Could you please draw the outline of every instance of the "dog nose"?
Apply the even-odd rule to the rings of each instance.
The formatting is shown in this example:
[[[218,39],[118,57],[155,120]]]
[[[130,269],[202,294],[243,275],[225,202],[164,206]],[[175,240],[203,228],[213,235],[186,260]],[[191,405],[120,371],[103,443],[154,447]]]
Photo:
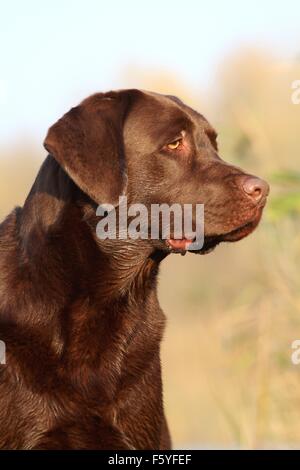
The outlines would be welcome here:
[[[267,196],[269,192],[269,187],[268,183],[257,177],[249,176],[244,179],[242,183],[242,187],[244,191],[253,201],[258,202],[262,199],[262,198]]]

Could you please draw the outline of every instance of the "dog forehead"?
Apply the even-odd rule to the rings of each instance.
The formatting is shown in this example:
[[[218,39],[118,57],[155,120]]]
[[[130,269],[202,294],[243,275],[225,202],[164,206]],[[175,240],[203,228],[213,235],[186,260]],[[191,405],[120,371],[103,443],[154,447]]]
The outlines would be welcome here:
[[[140,90],[139,98],[133,104],[124,124],[124,136],[126,142],[135,144],[144,140],[162,138],[176,138],[180,131],[185,130],[198,133],[214,132],[212,127],[203,115],[188,106],[175,96],[169,95],[165,95],[150,91]]]
[[[142,92],[132,108],[131,118],[136,119],[144,119],[156,121],[163,119],[175,117],[187,117],[185,112],[180,106],[165,95],[153,92],[141,90]]]

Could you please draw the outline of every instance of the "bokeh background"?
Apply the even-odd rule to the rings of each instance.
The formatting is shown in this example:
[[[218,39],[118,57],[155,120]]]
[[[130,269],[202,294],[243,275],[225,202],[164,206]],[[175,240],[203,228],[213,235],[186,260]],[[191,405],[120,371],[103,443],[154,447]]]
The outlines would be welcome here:
[[[263,0],[259,2],[175,0],[79,1],[52,0],[48,2],[10,0],[1,3],[0,36],[0,218],[14,206],[23,203],[39,166],[46,154],[41,144],[48,127],[67,110],[89,94],[114,88],[134,87],[175,94],[204,114],[218,130],[220,151],[224,158],[268,180],[271,185],[270,199],[261,225],[252,236],[236,244],[219,246],[214,253],[206,256],[171,256],[163,264],[160,277],[160,300],[168,320],[162,355],[166,409],[175,448],[300,448],[300,367],[291,363],[291,343],[300,337],[300,106],[292,103],[292,83],[300,77],[300,3],[296,1],[275,2]]]

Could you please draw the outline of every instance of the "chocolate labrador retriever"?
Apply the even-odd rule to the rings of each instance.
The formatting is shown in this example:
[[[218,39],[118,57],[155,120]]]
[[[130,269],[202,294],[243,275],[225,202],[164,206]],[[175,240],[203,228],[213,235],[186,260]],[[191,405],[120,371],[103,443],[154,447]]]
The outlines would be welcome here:
[[[156,203],[204,204],[205,222],[203,246],[194,252],[204,254],[221,242],[237,241],[252,232],[259,222],[268,192],[268,185],[264,181],[222,161],[217,152],[216,133],[204,117],[174,97],[136,90],[124,90],[93,95],[71,110],[50,128],[44,144],[49,153],[22,208],[16,208],[0,226],[0,339],[6,347],[6,363],[0,366],[0,449],[170,449],[171,443],[163,408],[160,354],[160,344],[164,330],[165,318],[157,299],[156,287],[159,264],[170,253],[188,251],[190,238],[170,238],[100,239],[95,232],[99,219],[96,213],[99,204],[108,203],[117,209],[120,195],[126,195],[129,204],[139,203],[148,207]]]

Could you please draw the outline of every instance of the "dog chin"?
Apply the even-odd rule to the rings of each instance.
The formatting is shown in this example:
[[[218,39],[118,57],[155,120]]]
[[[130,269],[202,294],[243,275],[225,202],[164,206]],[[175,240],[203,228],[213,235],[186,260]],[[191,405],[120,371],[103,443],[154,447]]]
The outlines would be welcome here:
[[[216,246],[223,242],[228,242],[230,243],[239,241],[251,234],[255,229],[259,223],[262,215],[263,207],[260,207],[255,216],[252,220],[245,222],[244,224],[234,228],[230,231],[225,233],[214,235],[207,235],[205,236],[203,245],[199,249],[195,248],[195,244],[193,240],[184,239],[180,240],[175,240],[171,239],[165,241],[169,252],[174,253],[179,253],[184,256],[187,252],[196,254],[197,255],[206,255],[214,250]],[[189,249],[189,245],[193,245],[193,249]]]
[[[205,237],[203,246],[200,250],[190,251],[192,252],[203,255],[211,252],[215,249],[217,245],[223,242],[236,242],[246,237],[252,233],[255,229],[259,223],[262,215],[262,210],[260,210],[254,219],[251,220],[227,233],[218,235]]]
[[[251,220],[242,225],[237,227],[230,231],[222,234],[213,235],[209,236],[205,236],[204,240],[204,244],[199,249],[192,247],[195,249],[189,249],[189,245],[194,244],[192,240],[183,239],[181,240],[175,240],[169,239],[166,244],[170,252],[175,253],[179,253],[183,255],[187,252],[203,255],[211,253],[215,249],[217,245],[223,242],[236,242],[246,237],[252,233],[259,223],[262,214],[262,210],[260,210],[255,217]]]

